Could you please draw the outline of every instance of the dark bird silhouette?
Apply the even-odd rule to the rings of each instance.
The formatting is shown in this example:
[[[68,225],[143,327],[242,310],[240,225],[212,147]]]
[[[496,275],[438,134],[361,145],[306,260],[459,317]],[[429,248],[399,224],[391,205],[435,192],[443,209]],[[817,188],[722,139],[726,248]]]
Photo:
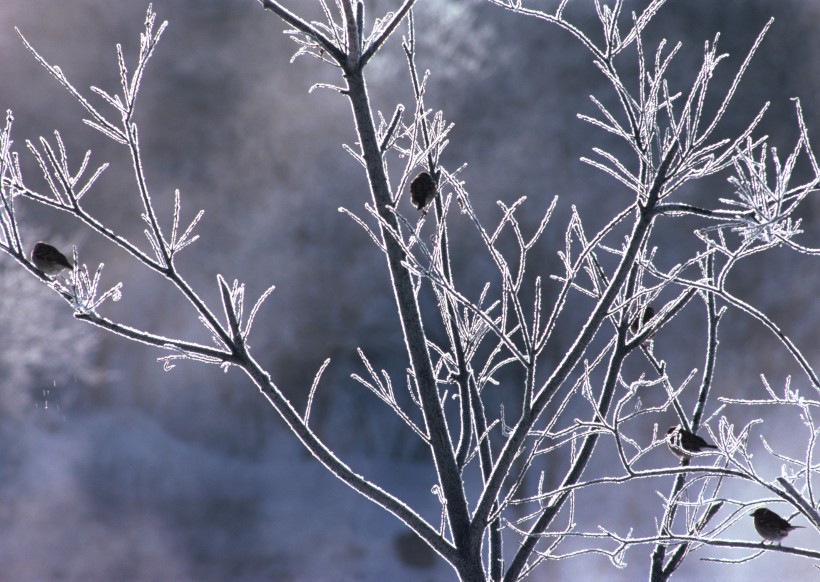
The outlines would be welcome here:
[[[435,180],[427,171],[423,171],[416,176],[412,181],[410,185],[410,190],[411,202],[416,209],[423,210],[426,206],[430,204],[435,197],[437,192],[437,188]]]
[[[760,507],[750,514],[754,519],[754,525],[756,530],[764,540],[776,541],[779,544],[792,530],[804,527],[792,525],[786,520],[774,512],[766,508]]]
[[[58,273],[64,269],[72,269],[73,265],[60,251],[53,246],[41,241],[35,244],[31,253],[31,261],[38,269],[49,275],[53,275]]]
[[[688,459],[697,454],[704,452],[705,449],[717,449],[717,447],[708,443],[701,437],[685,429],[678,425],[670,427],[667,431],[666,436],[667,445],[670,451],[681,459]]]
[[[637,333],[641,327],[645,326],[650,319],[655,316],[655,309],[651,306],[647,305],[643,312],[642,317],[636,316],[631,325],[630,328],[633,334]]]

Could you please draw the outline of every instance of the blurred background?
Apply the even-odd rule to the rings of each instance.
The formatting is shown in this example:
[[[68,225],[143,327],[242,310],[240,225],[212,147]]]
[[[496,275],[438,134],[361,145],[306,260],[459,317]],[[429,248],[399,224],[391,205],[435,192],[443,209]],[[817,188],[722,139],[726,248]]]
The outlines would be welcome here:
[[[454,579],[450,569],[404,533],[403,525],[339,483],[304,453],[250,382],[237,372],[184,362],[165,373],[155,351],[75,322],[65,304],[3,255],[0,264],[0,559],[7,580],[392,580],[433,581]],[[358,226],[338,211],[340,205],[359,213],[370,198],[362,170],[341,146],[356,144],[349,104],[332,90],[307,91],[316,82],[338,82],[338,71],[307,57],[289,63],[295,47],[280,21],[252,0],[154,0],[159,19],[170,22],[144,78],[137,114],[148,184],[165,229],[169,229],[174,189],[181,189],[183,224],[204,208],[199,240],[180,255],[179,265],[201,297],[217,306],[216,274],[243,282],[250,302],[272,283],[277,288],[259,313],[251,340],[254,355],[301,409],[319,365],[330,357],[312,416],[314,426],[354,467],[437,522],[432,470],[419,447],[387,409],[349,376],[367,373],[355,353],[358,346],[401,387],[406,363],[383,258]],[[595,146],[620,147],[575,116],[594,113],[589,94],[611,104],[611,92],[588,56],[567,33],[475,0],[421,0],[416,11],[419,68],[432,71],[426,103],[456,124],[443,160],[451,168],[469,162],[462,175],[477,210],[491,225],[501,216],[495,201],[510,203],[525,194],[532,230],[555,194],[560,206],[533,260],[542,275],[561,273],[557,259],[570,206],[576,204],[592,232],[625,204],[628,195],[620,184],[578,161]],[[14,110],[14,137],[30,187],[45,187],[24,143],[59,130],[76,165],[91,148],[93,165],[112,164],[83,202],[100,218],[147,250],[128,152],[81,123],[83,110],[27,52],[14,28],[83,92],[92,84],[115,94],[118,89],[115,43],[122,43],[128,64],[135,63],[147,2],[4,0],[0,8],[0,107]],[[648,31],[645,42],[652,52],[661,39],[684,44],[670,75],[684,91],[697,73],[705,42],[721,32],[718,50],[730,54],[713,82],[716,94],[725,89],[768,17],[777,18],[743,82],[720,132],[739,133],[767,100],[772,104],[759,132],[787,153],[798,139],[792,97],[800,97],[813,140],[820,144],[817,47],[820,3],[795,0],[670,0]],[[75,244],[85,264],[105,263],[104,282],[124,284],[124,300],[103,307],[104,314],[157,333],[208,341],[191,309],[162,280],[65,215],[25,202],[20,205],[24,241],[48,240],[67,251]],[[729,286],[770,314],[816,364],[818,311],[814,298],[820,270],[806,257],[776,249],[737,268]],[[778,388],[794,372],[796,387],[807,387],[779,345],[748,317],[731,312],[723,320],[716,381],[722,396],[762,395],[761,372]],[[369,90],[375,106],[389,118],[397,102],[413,107],[406,67],[397,36],[369,66]],[[679,381],[702,362],[703,310],[699,306],[656,343]],[[628,568],[617,571],[601,556],[544,565],[532,579],[635,579],[646,575],[648,550],[627,553]],[[808,574],[809,563],[769,556],[735,568],[689,559],[678,579],[769,579],[788,570]],[[493,274],[465,217],[454,216],[453,235],[463,239],[454,263],[458,279],[476,289]],[[697,247],[691,230],[702,224],[684,221],[657,238],[663,262]],[[690,186],[689,200],[710,203],[733,192],[724,175]],[[817,202],[811,199],[803,206],[804,244],[818,246]],[[661,515],[660,503],[648,508],[638,496],[615,510],[618,516]],[[590,3],[574,2],[569,13],[597,35]],[[395,0],[367,1],[369,20],[400,4]],[[789,540],[813,548],[814,531],[802,529]],[[696,348],[691,360],[670,360],[688,341]],[[301,14],[319,15],[318,4],[289,2]],[[731,533],[756,541],[750,520]],[[562,337],[571,338],[580,314],[567,318]],[[784,426],[794,418],[772,416],[769,427]],[[391,179],[398,181],[402,165],[393,165]],[[779,464],[771,464],[769,479],[779,475]]]

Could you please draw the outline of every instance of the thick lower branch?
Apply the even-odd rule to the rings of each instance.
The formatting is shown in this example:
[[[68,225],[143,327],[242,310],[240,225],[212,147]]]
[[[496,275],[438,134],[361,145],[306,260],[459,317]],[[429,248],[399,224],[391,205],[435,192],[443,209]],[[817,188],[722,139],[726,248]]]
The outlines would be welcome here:
[[[447,501],[446,508],[454,541],[459,553],[459,563],[454,564],[462,576],[477,580],[484,578],[480,557],[480,543],[475,543],[470,535],[470,523],[465,493],[439,396],[435,375],[427,348],[426,336],[409,272],[403,265],[406,256],[397,241],[382,228],[382,239],[386,252],[391,279],[410,362],[419,390],[424,418],[431,443],[431,449],[442,489]],[[391,205],[392,198],[371,112],[363,73],[359,68],[347,67],[348,94],[353,111],[374,203],[380,217],[395,232],[399,233],[399,226]]]
[[[448,542],[422,518],[403,502],[356,473],[336,456],[308,427],[299,414],[272,381],[269,375],[247,354],[237,365],[249,376],[260,391],[284,420],[288,427],[299,439],[308,451],[338,478],[353,489],[390,512],[404,522],[420,536],[438,553],[451,564],[457,561],[456,548]]]

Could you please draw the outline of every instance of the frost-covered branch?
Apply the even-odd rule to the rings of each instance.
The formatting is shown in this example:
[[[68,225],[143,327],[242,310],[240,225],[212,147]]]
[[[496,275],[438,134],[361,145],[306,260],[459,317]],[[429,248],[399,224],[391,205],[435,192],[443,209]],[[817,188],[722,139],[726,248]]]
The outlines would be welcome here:
[[[672,72],[681,44],[648,46],[644,34],[664,0],[650,0],[630,15],[621,0],[594,3],[597,31],[569,19],[566,0],[549,10],[526,7],[524,0],[489,0],[493,4],[570,33],[587,53],[608,85],[606,96],[592,96],[595,114],[578,117],[618,146],[589,145],[593,154],[580,160],[608,176],[625,198],[609,217],[585,215],[597,203],[572,205],[565,225],[554,226],[563,199],[538,191],[504,202],[486,219],[481,185],[470,185],[445,151],[455,137],[445,112],[432,107],[433,72],[421,70],[412,0],[371,20],[360,0],[318,1],[322,20],[309,21],[277,0],[257,1],[286,25],[297,56],[309,55],[341,76],[331,87],[350,104],[357,140],[345,148],[367,177],[370,199],[340,211],[360,225],[383,258],[405,346],[407,394],[396,394],[392,372],[365,348],[357,352],[363,371],[351,377],[383,403],[411,438],[424,446],[435,469],[434,482],[413,484],[439,496],[442,523],[430,524],[417,509],[350,468],[308,424],[330,359],[318,368],[301,414],[274,378],[255,359],[248,341],[258,310],[275,287],[269,286],[247,311],[244,283],[216,274],[217,303],[209,305],[178,270],[186,248],[198,240],[203,210],[184,220],[181,191],[174,189],[169,217],[158,213],[134,116],[140,85],[164,28],[149,6],[136,64],[130,66],[117,46],[121,92],[115,95],[90,87],[114,112],[94,108],[87,97],[23,38],[34,57],[85,110],[87,124],[128,150],[145,241],[132,241],[97,217],[86,197],[108,165],[92,168],[90,151],[76,164],[60,133],[25,144],[45,181],[43,192],[25,182],[11,140],[11,113],[0,133],[0,248],[61,296],[79,319],[126,338],[163,349],[166,370],[182,359],[241,369],[310,454],[344,483],[401,520],[452,566],[461,580],[518,581],[546,561],[601,553],[621,568],[632,549],[650,547],[649,579],[666,581],[693,554],[714,547],[757,551],[728,558],[746,562],[769,550],[818,559],[816,551],[733,539],[727,532],[757,506],[778,503],[820,530],[817,506],[818,379],[807,357],[782,327],[757,306],[729,291],[732,276],[752,256],[780,247],[813,256],[820,252],[801,241],[800,208],[820,184],[820,173],[800,103],[796,102],[798,142],[785,157],[756,133],[767,105],[733,136],[716,137],[732,102],[740,99],[740,82],[771,23],[763,27],[725,91],[716,96],[712,80],[726,56],[717,51],[718,36],[704,45],[702,63],[682,88]],[[104,289],[104,268],[88,269],[76,248],[63,278],[28,257],[15,204],[21,197],[65,213],[127,252],[134,264],[160,276],[193,311],[212,340],[212,346],[125,325],[97,312],[103,301],[129,297],[120,282]],[[782,396],[763,378],[764,398],[728,398],[716,383],[722,318],[730,309],[746,313],[774,336],[812,384],[814,397],[801,396],[787,381]],[[405,24],[403,48],[411,104],[390,103],[386,112],[375,111],[364,71]],[[583,503],[599,493],[629,495],[647,482],[656,489],[658,500],[643,499],[644,514],[619,529],[588,520]],[[781,451],[762,433],[762,417],[734,425],[734,410],[771,408],[795,414],[805,431],[806,448],[798,454]],[[457,259],[464,231],[453,227],[457,215],[478,242],[476,261],[482,261],[480,284],[462,282]],[[683,186],[716,174],[726,175],[729,191],[697,202],[682,195]],[[692,346],[669,341],[683,319],[700,331]],[[668,223],[684,218],[696,223],[687,246],[674,237]],[[728,498],[727,485],[742,484],[749,498]],[[771,462],[784,468],[779,478],[766,478]],[[543,255],[555,251],[557,273]]]

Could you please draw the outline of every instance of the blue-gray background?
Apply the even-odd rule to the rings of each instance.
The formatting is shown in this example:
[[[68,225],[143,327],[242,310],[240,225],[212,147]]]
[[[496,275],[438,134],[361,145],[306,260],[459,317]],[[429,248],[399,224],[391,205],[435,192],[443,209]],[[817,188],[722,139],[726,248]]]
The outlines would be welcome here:
[[[413,568],[397,549],[403,526],[336,481],[303,453],[256,390],[240,374],[185,362],[164,373],[154,350],[105,335],[73,321],[67,307],[5,257],[0,260],[0,559],[5,580],[446,580],[453,576],[445,564]],[[338,81],[337,71],[304,57],[289,65],[293,47],[280,22],[252,0],[158,0],[153,7],[169,26],[145,77],[137,114],[148,182],[167,229],[173,189],[183,192],[183,221],[205,208],[200,240],[181,255],[180,266],[203,297],[216,306],[215,274],[242,280],[253,301],[271,282],[278,287],[260,313],[251,340],[255,355],[300,408],[321,361],[331,356],[313,416],[316,429],[359,469],[436,519],[430,468],[390,413],[348,377],[364,371],[354,352],[359,346],[401,386],[406,365],[382,257],[356,225],[337,211],[339,205],[358,211],[369,198],[361,169],[340,146],[356,142],[346,99],[326,89],[307,94],[312,83]],[[570,204],[577,204],[593,227],[626,201],[622,187],[577,160],[594,146],[613,142],[576,118],[576,112],[592,113],[589,93],[611,102],[611,94],[586,53],[564,32],[477,1],[420,0],[417,11],[420,67],[432,70],[427,103],[456,124],[445,159],[452,167],[469,162],[463,176],[482,217],[497,218],[494,201],[528,196],[535,217],[555,194],[562,196],[556,221],[539,249],[544,275],[559,272],[555,258]],[[86,199],[86,206],[144,247],[137,194],[127,153],[79,122],[83,111],[26,52],[14,27],[83,91],[91,84],[117,91],[116,42],[133,64],[147,4],[138,2],[6,0],[0,8],[0,107],[15,111],[15,148],[59,129],[76,164],[90,147],[93,162],[112,164]],[[820,1],[669,1],[646,36],[652,50],[660,38],[685,42],[673,73],[681,91],[697,72],[704,42],[721,32],[720,51],[731,54],[714,84],[723,88],[770,15],[778,18],[738,93],[724,131],[737,133],[767,99],[773,103],[762,129],[785,152],[797,139],[791,97],[801,97],[815,143],[820,115],[817,61]],[[124,281],[124,299],[105,312],[151,331],[206,340],[192,311],[161,280],[67,217],[24,203],[21,208],[25,240],[49,239],[65,248],[76,245],[85,264],[105,263],[106,282]],[[763,306],[803,346],[817,345],[816,268],[810,260],[776,251],[739,270],[733,284]],[[724,322],[718,377],[725,395],[759,393],[761,371],[780,385],[793,366],[761,329],[737,314]],[[406,68],[396,41],[370,66],[369,83],[374,105],[389,115],[397,101],[411,104]],[[600,556],[545,565],[535,579],[642,578],[648,561],[647,551],[628,553],[629,569],[619,572]],[[748,566],[733,568],[689,560],[680,579],[740,579],[810,564],[767,557]],[[468,236],[456,267],[465,282],[479,283],[491,275],[474,237]],[[646,495],[617,510],[651,522],[661,504],[645,505]],[[732,191],[722,178],[695,186],[692,197],[715,197]],[[816,203],[805,206],[806,245],[816,241]],[[31,185],[42,186],[30,156],[21,154]],[[383,0],[367,4],[371,17],[400,3]],[[693,223],[667,235],[691,245]],[[793,535],[796,544],[813,546],[813,531]],[[572,14],[587,24],[591,16],[582,1]],[[731,533],[756,540],[748,522]],[[312,2],[290,2],[297,9],[318,13]],[[462,219],[455,232],[470,230]]]

